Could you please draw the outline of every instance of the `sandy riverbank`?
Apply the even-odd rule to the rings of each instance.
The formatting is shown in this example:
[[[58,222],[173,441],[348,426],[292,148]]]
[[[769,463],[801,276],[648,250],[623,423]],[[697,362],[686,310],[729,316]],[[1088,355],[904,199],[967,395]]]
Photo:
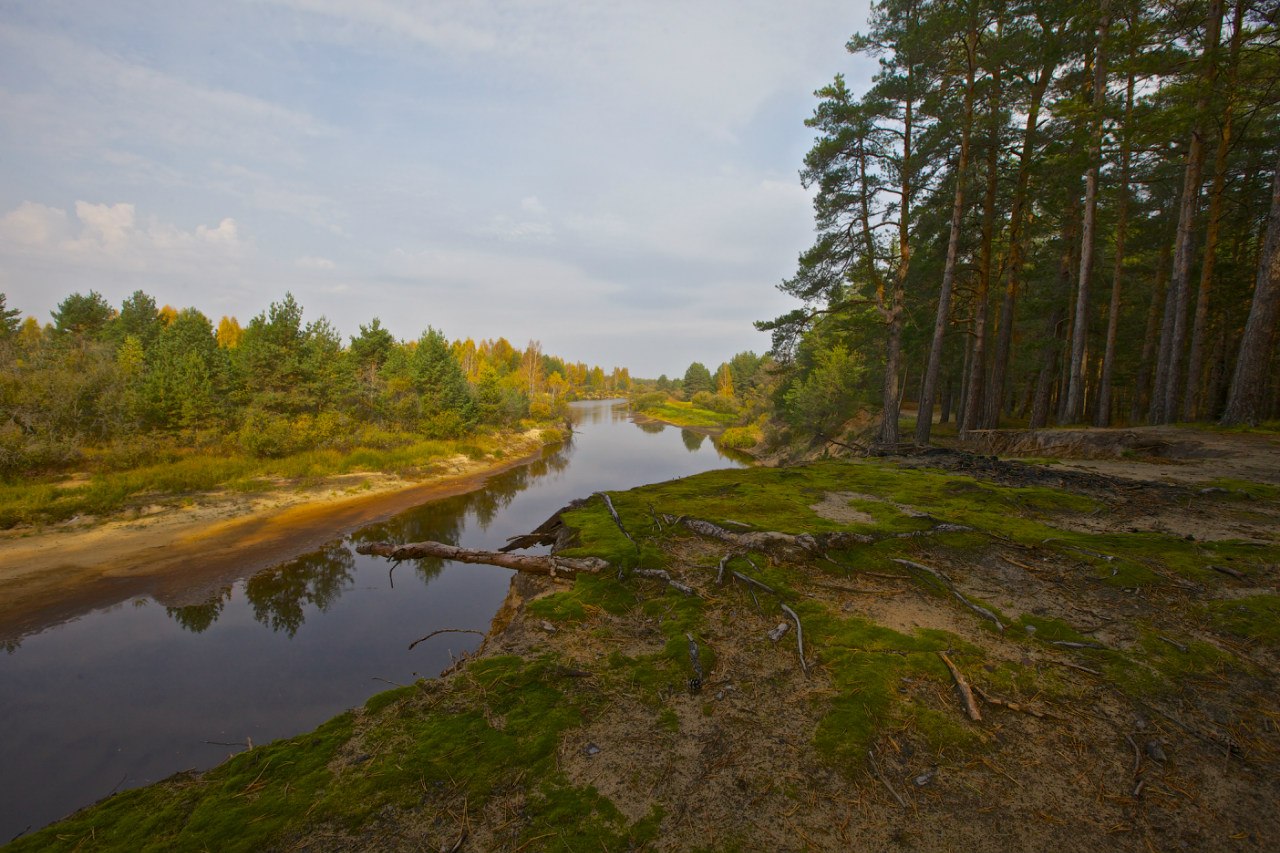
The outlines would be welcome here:
[[[461,455],[442,461],[433,475],[423,480],[406,480],[390,474],[364,473],[336,476],[311,487],[254,494],[228,492],[203,494],[181,507],[156,507],[154,511],[115,518],[0,533],[0,639],[13,640],[90,611],[145,595],[169,606],[193,603],[217,588],[319,546],[352,531],[428,501],[476,490],[495,474],[532,461],[547,443],[537,429],[518,435],[503,459],[474,459]]]

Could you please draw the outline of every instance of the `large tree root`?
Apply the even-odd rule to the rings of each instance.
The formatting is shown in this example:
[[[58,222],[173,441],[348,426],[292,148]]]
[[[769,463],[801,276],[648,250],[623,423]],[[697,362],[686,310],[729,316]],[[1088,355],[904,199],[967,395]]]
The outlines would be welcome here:
[[[539,526],[529,533],[510,537],[507,544],[498,550],[504,553],[539,545],[552,545],[555,551],[569,546],[569,541],[573,539],[575,532],[563,523],[562,514],[567,511],[579,508],[587,503],[586,499],[577,499],[558,510]]]
[[[992,611],[973,602],[960,592],[952,580],[939,571],[919,563],[901,558],[894,558],[893,561],[915,572],[924,574],[941,584],[959,601],[975,613],[993,623],[999,632],[1004,633],[1005,627],[1000,620]]]
[[[923,537],[942,533],[968,531],[973,528],[942,521],[930,529],[875,536],[861,533],[845,532],[791,534],[775,531],[759,531],[735,532],[709,521],[698,518],[663,516],[669,524],[679,524],[699,535],[725,542],[745,551],[757,551],[794,559],[816,556],[826,558],[827,552],[857,545],[870,545],[886,539],[901,539]]]
[[[677,518],[667,517],[668,523],[678,523],[695,533],[731,544],[745,551],[780,552],[784,555],[796,557],[824,553],[828,550],[858,544],[873,544],[876,539],[863,534],[841,532],[822,534],[802,534],[796,535],[773,531],[734,532],[711,522],[700,519],[684,517]]]

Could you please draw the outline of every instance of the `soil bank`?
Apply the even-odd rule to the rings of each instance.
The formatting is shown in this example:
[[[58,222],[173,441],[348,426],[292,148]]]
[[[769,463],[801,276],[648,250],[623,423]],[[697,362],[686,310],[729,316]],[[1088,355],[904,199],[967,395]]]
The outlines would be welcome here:
[[[150,596],[167,607],[202,601],[210,591],[422,503],[475,490],[495,474],[532,461],[547,442],[541,429],[516,435],[504,459],[472,459],[461,454],[444,461],[437,472],[421,482],[381,473],[359,473],[326,478],[319,486],[251,495],[224,492],[202,495],[183,507],[163,507],[132,517],[0,532],[0,638],[15,638],[137,596]]]

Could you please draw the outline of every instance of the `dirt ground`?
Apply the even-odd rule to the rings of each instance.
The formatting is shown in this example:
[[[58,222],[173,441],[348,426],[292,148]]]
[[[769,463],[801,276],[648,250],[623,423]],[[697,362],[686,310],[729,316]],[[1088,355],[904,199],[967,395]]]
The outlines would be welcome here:
[[[765,635],[776,625],[742,589],[714,594],[703,641],[715,650],[716,667],[700,692],[674,691],[663,698],[666,724],[649,705],[626,691],[610,694],[606,712],[573,732],[560,747],[559,763],[575,783],[595,786],[631,820],[640,820],[658,803],[665,812],[659,836],[647,849],[846,850],[1266,851],[1280,849],[1280,708],[1275,701],[1280,660],[1274,647],[1211,630],[1197,615],[1205,599],[1276,593],[1277,566],[1209,588],[1188,579],[1136,590],[1102,584],[1068,553],[996,541],[975,559],[922,543],[915,558],[947,573],[966,594],[996,604],[1004,613],[1031,613],[1072,625],[1090,644],[1132,650],[1154,637],[1174,655],[1185,641],[1230,655],[1235,662],[1188,674],[1173,690],[1139,694],[1118,689],[1099,664],[1070,647],[1030,646],[1021,637],[997,636],[954,601],[929,594],[905,578],[856,572],[839,582],[809,563],[788,565],[805,597],[821,600],[832,610],[904,633],[941,629],[984,651],[988,670],[1005,663],[1031,671],[1033,685],[1014,693],[991,688],[982,667],[967,676],[980,691],[981,722],[969,724],[977,742],[938,751],[909,722],[878,734],[867,756],[842,769],[817,754],[812,737],[828,700],[840,690],[817,648],[807,674],[798,665],[793,632],[776,644]],[[961,454],[934,454],[901,461],[1009,484],[1042,485],[1106,500],[1106,512],[1091,518],[1062,518],[1064,529],[1174,531],[1203,540],[1232,539],[1275,544],[1280,531],[1277,503],[1250,502],[1243,511],[1228,490],[1203,484],[1229,479],[1280,483],[1280,444],[1271,436],[1197,434],[1206,452],[1194,458],[1086,460],[1029,465]],[[653,653],[663,642],[654,620],[598,613],[583,624],[555,630],[523,616],[523,601],[551,584],[521,578],[485,652],[531,655],[551,649],[585,671],[600,666],[605,650],[631,656]],[[963,713],[957,691],[947,684],[907,674],[895,688],[901,698],[958,720]],[[668,557],[688,583],[705,590],[721,544],[685,538]],[[502,839],[478,825],[470,838],[480,849],[504,849]],[[828,494],[815,509],[839,507],[846,495]]]

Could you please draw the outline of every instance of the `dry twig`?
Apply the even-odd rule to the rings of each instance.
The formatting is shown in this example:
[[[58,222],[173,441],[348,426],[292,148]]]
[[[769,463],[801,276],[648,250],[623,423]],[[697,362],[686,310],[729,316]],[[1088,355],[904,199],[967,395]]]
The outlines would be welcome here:
[[[945,652],[939,651],[937,653],[952,675],[968,716],[973,722],[980,722],[982,718],[981,713],[974,698],[973,691],[964,677]]]
[[[421,643],[439,634],[452,633],[465,633],[476,634],[484,636],[484,632],[478,630],[468,629],[445,628],[436,630],[414,641],[408,646],[408,650],[411,650]]]

